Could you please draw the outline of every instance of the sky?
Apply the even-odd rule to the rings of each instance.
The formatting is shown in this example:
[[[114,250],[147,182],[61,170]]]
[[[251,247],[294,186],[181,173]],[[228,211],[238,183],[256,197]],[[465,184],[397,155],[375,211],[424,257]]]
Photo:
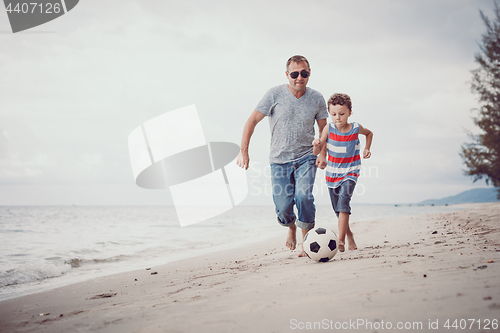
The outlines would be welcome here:
[[[169,190],[149,190],[137,187],[132,172],[127,140],[130,133],[148,119],[195,103],[207,141],[240,142],[245,121],[268,89],[286,83],[285,64],[289,57],[297,54],[305,56],[311,64],[311,76],[307,86],[322,93],[326,99],[335,92],[348,93],[354,106],[351,118],[373,132],[372,157],[364,161],[353,202],[368,204],[414,203],[431,198],[441,198],[486,185],[484,181],[474,182],[463,174],[465,167],[459,155],[461,145],[470,141],[466,132],[479,133],[472,120],[478,99],[470,90],[471,70],[477,67],[474,59],[484,27],[479,10],[492,17],[493,0],[414,0],[234,1],[81,0],[73,10],[55,20],[23,32],[12,34],[5,10],[0,8],[0,205],[172,205]],[[270,134],[268,122],[265,118],[256,128],[250,144],[251,167],[247,172],[249,193],[243,205],[272,205],[268,161]],[[329,204],[323,170],[318,170],[316,182],[316,203]]]

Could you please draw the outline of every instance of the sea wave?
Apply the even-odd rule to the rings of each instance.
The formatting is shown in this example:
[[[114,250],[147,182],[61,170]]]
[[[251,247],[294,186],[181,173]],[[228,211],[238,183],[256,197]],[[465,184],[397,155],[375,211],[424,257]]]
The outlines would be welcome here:
[[[8,270],[0,273],[0,288],[7,286],[37,281],[60,276],[68,272],[72,269],[72,265],[62,262],[40,262],[36,263],[31,263],[23,265],[17,268]]]
[[[87,259],[75,258],[68,260],[67,259],[64,263],[69,265],[73,268],[81,267],[82,265],[89,264],[110,263],[117,262],[123,260],[124,260],[129,256],[121,255],[120,256],[116,256],[108,258],[100,259]]]
[[[76,268],[91,264],[97,264],[114,263],[119,261],[126,260],[128,256],[122,255],[113,257],[98,259],[90,259],[74,258],[67,260],[54,260],[55,258],[49,261],[25,264],[17,268],[0,272],[0,288],[8,286],[31,282],[45,280],[43,279],[58,277]]]

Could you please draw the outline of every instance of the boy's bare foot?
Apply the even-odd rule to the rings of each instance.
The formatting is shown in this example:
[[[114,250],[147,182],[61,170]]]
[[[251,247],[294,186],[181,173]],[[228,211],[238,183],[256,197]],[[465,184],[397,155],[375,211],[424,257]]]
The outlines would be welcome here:
[[[345,246],[344,242],[340,241],[339,242],[338,249],[340,252],[344,252],[345,250]]]
[[[353,234],[351,231],[350,235],[347,235],[348,249],[351,250],[357,250],[357,246],[354,239]]]
[[[287,236],[286,245],[290,250],[294,250],[296,247],[297,242],[296,239],[296,225],[294,224],[289,227],[288,235]]]

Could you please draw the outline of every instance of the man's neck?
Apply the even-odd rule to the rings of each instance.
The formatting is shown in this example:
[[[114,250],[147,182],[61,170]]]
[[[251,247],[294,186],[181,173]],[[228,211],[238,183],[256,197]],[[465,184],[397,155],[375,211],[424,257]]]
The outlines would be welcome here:
[[[287,85],[288,88],[291,93],[298,99],[300,99],[305,93],[306,92],[306,88],[305,88],[302,90],[295,90],[291,88],[290,89],[290,85]]]

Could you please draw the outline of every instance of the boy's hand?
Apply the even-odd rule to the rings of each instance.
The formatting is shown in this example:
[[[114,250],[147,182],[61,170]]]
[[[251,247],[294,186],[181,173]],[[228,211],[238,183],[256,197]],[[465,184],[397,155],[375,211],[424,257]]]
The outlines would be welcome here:
[[[319,146],[320,144],[320,140],[319,139],[315,139],[312,141],[312,145],[315,146]]]
[[[325,169],[325,168],[327,165],[326,156],[323,155],[325,154],[319,154],[316,161],[316,166],[321,169]]]
[[[364,149],[363,156],[363,158],[367,159],[371,157],[371,153],[370,150],[366,149]]]

